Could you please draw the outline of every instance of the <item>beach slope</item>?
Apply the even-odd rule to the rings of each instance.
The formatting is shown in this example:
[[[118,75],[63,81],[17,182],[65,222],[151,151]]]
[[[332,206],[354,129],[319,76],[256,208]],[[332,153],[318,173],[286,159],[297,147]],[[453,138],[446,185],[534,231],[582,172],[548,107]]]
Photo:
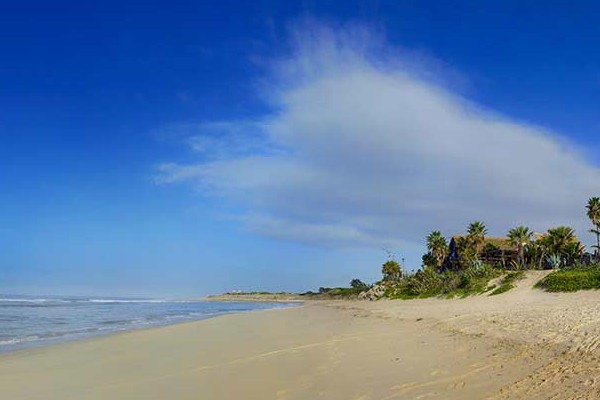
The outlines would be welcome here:
[[[428,398],[448,399],[485,398],[592,398],[597,389],[594,377],[598,372],[595,356],[600,318],[600,296],[595,292],[555,295],[533,290],[528,286],[533,280],[504,295],[463,299],[362,302],[312,302],[300,307],[224,316],[202,321],[126,333],[8,354],[0,357],[0,388],[5,399],[214,399],[405,399]]]

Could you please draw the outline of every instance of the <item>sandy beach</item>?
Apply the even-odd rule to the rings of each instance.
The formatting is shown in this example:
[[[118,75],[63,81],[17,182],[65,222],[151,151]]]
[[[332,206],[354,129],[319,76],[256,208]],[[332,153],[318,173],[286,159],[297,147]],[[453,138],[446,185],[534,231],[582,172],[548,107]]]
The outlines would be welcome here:
[[[542,272],[534,272],[515,289],[500,296],[480,296],[464,299],[361,302],[312,302],[300,307],[225,316],[202,321],[144,330],[0,355],[0,385],[3,399],[299,399],[415,399],[420,398],[457,399],[590,399],[599,397],[600,293],[551,294],[530,289]]]

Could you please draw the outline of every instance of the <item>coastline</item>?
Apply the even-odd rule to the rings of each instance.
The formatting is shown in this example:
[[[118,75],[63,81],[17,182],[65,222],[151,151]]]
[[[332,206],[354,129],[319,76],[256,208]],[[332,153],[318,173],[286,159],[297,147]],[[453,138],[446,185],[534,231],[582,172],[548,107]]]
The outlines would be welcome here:
[[[513,398],[593,398],[598,393],[597,366],[600,326],[600,293],[594,291],[569,294],[552,294],[532,289],[532,278],[519,283],[519,287],[500,296],[445,300],[437,299],[366,302],[353,301],[307,302],[303,306],[220,316],[204,320],[127,332],[0,355],[0,385],[6,398],[23,399],[198,399],[300,399],[315,398],[368,400],[430,398],[449,399],[482,398],[504,399]]]
[[[211,295],[201,298],[195,300],[198,301],[223,302],[274,302],[291,303],[311,301],[311,299],[297,294],[288,293],[284,294],[278,293],[242,293],[238,294],[228,293]]]
[[[3,326],[2,337],[0,344],[0,355],[31,349],[107,336],[121,333],[163,327],[181,323],[194,322],[225,315],[298,306],[299,302],[267,301],[246,302],[242,301],[201,301],[197,300],[157,301],[103,300],[98,307],[95,302],[75,300],[76,306],[72,306],[73,300],[65,297],[55,300],[18,298],[2,309],[1,317],[9,321],[9,326]],[[42,315],[43,325],[18,325],[15,312],[22,310],[26,320]],[[48,318],[43,317],[44,313],[48,309],[52,311]]]
[[[418,345],[424,340],[448,346],[466,345],[454,335],[440,332],[424,332],[418,324],[399,324],[392,319],[384,320],[374,315],[356,313],[353,302],[315,303],[301,307],[227,315],[205,320],[127,332],[22,351],[0,356],[0,385],[8,398],[77,399],[127,399],[202,398],[221,399],[310,398],[324,392],[324,398],[345,399],[371,393],[379,398],[407,391],[431,390],[426,380],[423,389],[419,389],[414,380],[430,378],[431,368],[449,368],[461,373],[468,364],[484,362],[484,352],[470,352],[458,365],[453,356],[437,357],[430,346]],[[429,352],[430,365],[410,366],[415,349]],[[238,384],[232,388],[232,378]],[[399,380],[397,374],[407,375]]]

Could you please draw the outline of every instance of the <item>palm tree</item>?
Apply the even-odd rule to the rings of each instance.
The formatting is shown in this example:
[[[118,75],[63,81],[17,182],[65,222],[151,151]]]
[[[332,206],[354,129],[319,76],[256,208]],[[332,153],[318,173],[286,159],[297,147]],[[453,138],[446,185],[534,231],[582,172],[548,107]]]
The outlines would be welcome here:
[[[543,263],[546,258],[547,250],[542,240],[530,241],[529,245],[525,249],[524,253],[525,257],[534,268],[543,269]]]
[[[588,203],[586,207],[587,211],[587,216],[591,221],[595,228],[590,230],[590,232],[594,233],[597,239],[597,243],[595,247],[595,252],[597,255],[600,250],[600,197],[593,197],[588,200]]]
[[[487,235],[487,229],[484,223],[480,221],[475,221],[469,225],[467,232],[468,233],[467,238],[469,242],[473,245],[474,250],[478,253],[482,244],[485,240],[485,235]]]
[[[508,231],[507,237],[510,244],[517,247],[518,253],[519,263],[522,264],[524,263],[524,249],[531,241],[533,233],[529,229],[528,227],[523,226],[519,226]]]
[[[394,282],[399,280],[402,276],[402,269],[400,265],[397,261],[393,260],[388,260],[383,264],[382,269],[383,280],[387,282]]]
[[[548,229],[548,234],[541,240],[546,248],[548,254],[551,255],[566,256],[569,251],[569,245],[578,242],[573,228],[566,226],[559,226],[559,227]]]
[[[446,239],[442,235],[440,231],[432,231],[427,237],[427,248],[436,261],[436,266],[439,267],[441,266],[448,252],[448,245]]]
[[[569,243],[565,246],[563,256],[564,254],[566,264],[571,265],[575,264],[582,257],[585,252],[585,248],[583,244],[578,241],[574,241]]]

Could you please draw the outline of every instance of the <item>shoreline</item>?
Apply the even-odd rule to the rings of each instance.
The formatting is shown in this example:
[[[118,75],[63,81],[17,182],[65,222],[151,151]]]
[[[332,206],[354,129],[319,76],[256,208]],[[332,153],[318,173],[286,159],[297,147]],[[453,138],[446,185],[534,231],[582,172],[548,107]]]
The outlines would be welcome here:
[[[180,326],[192,324],[196,324],[215,319],[231,316],[276,311],[285,310],[289,308],[293,308],[302,307],[302,305],[296,305],[288,307],[249,310],[210,316],[201,319],[193,320],[180,321],[163,325],[154,325],[138,327],[128,330],[116,331],[92,336],[57,342],[31,347],[3,352],[0,352],[0,363],[2,359],[14,355],[28,355],[26,353],[37,353],[52,349],[86,342],[90,342],[106,340],[120,336],[134,334]]]
[[[224,293],[223,294],[209,295],[205,297],[197,299],[197,301],[220,302],[264,302],[287,303],[293,303],[311,301],[312,299],[297,294],[261,293],[242,293],[240,294]]]
[[[231,315],[284,309],[302,306],[301,302],[256,301],[262,303],[272,303],[273,307],[263,309],[259,308],[230,312],[223,312],[219,314],[206,314],[200,318],[166,322],[165,321],[140,325],[133,325],[127,328],[115,330],[98,331],[85,334],[77,333],[67,333],[62,337],[46,339],[44,338],[27,342],[22,342],[11,345],[7,345],[7,349],[0,349],[0,359],[4,356],[20,352],[25,352],[31,350],[37,350],[44,349],[48,347],[59,346],[83,341],[99,339],[129,333],[155,329],[159,329],[175,325],[201,322],[210,319]],[[290,304],[286,307],[281,304]],[[200,300],[189,300],[192,301],[202,301]],[[240,303],[245,303],[241,300]]]
[[[435,299],[367,302],[361,301],[311,301],[296,307],[261,310],[132,331],[0,355],[0,385],[7,398],[78,399],[186,399],[208,398],[217,400],[234,398],[287,400],[312,398],[373,400],[378,399],[412,399],[420,397],[447,399],[482,398],[500,399],[519,398],[593,398],[599,392],[597,362],[600,355],[600,294],[596,292],[553,294],[531,289],[534,281],[531,277],[506,294],[488,297],[478,296],[462,299]]]
[[[399,325],[394,321],[383,322],[375,315],[357,315],[354,302],[314,303],[305,306],[264,310],[260,312],[223,315],[215,318],[125,332],[0,355],[0,385],[11,398],[27,398],[36,393],[44,393],[44,399],[75,399],[82,395],[87,399],[116,398],[141,398],[162,399],[170,391],[185,386],[189,392],[175,398],[188,399],[202,397],[219,399],[240,398],[256,399],[275,398],[290,389],[274,389],[286,381],[302,392],[301,399],[316,394],[311,387],[307,392],[294,380],[308,369],[307,379],[314,380],[317,387],[325,384],[324,378],[340,366],[338,356],[350,356],[349,365],[352,374],[361,373],[373,374],[360,365],[366,361],[362,355],[345,353],[360,344],[371,358],[368,364],[373,371],[382,371],[406,362],[396,357],[390,358],[379,344],[397,336]],[[397,357],[417,345],[423,337],[449,345],[467,343],[455,335],[438,332],[420,333],[422,326],[405,326],[402,332],[413,339],[408,343],[396,342]],[[412,380],[421,377],[425,370],[417,368],[418,374],[411,373],[404,384],[397,385],[392,375],[383,376],[396,393],[419,390],[421,386],[427,390],[431,383],[415,384]],[[246,380],[262,383],[248,393],[242,384],[239,389],[228,387],[232,376],[239,377],[242,372],[255,378]],[[345,389],[339,385],[330,386],[330,398],[352,398],[356,390],[362,391],[362,383]],[[211,362],[207,365],[187,357],[190,347],[199,348]],[[216,370],[230,378],[216,380],[214,375],[201,381],[203,385],[196,384],[197,375]],[[438,367],[441,363],[447,368],[456,368],[454,357],[437,358],[430,367]],[[164,366],[177,342],[180,363]],[[269,324],[285,323],[265,338],[260,327]],[[465,358],[470,363],[484,361],[485,354],[473,352]],[[246,335],[250,331],[253,340],[240,342],[242,335],[229,328],[244,328]],[[208,339],[213,343],[223,340],[223,336],[233,339],[223,341],[224,347],[216,348],[209,343],[200,344],[199,339]],[[66,363],[78,362],[77,368],[47,368],[54,363],[61,366]],[[174,379],[163,392],[153,382]],[[19,369],[13,370],[15,365],[26,365],[26,373],[19,378]],[[290,326],[295,329],[305,328],[295,336],[289,335]],[[366,384],[374,391],[382,382],[378,381]],[[71,386],[73,395],[64,395],[64,385]],[[30,375],[44,377],[33,386]],[[307,318],[314,324],[307,330],[302,318]],[[347,373],[337,374],[333,378],[344,381]],[[146,352],[158,349],[160,354],[148,357]],[[146,368],[147,362],[138,364],[141,358],[151,362],[152,368]],[[129,354],[125,360],[118,356],[125,349]],[[380,323],[365,332],[373,321]],[[136,365],[138,372],[132,372],[129,367]],[[255,348],[247,348],[250,341]],[[108,363],[112,368],[101,368]],[[86,381],[85,387],[77,382]],[[81,378],[73,382],[73,376]],[[268,382],[268,376],[275,378]]]

